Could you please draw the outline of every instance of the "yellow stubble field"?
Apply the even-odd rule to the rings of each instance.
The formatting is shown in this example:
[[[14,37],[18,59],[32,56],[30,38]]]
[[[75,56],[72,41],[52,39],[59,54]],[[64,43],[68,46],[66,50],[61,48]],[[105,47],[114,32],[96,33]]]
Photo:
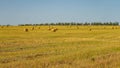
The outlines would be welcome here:
[[[0,68],[120,68],[120,26],[50,26],[51,29],[55,28],[59,29],[55,31],[55,32],[49,29],[49,26],[8,26],[10,27],[3,26],[5,27],[0,26]],[[25,31],[25,29],[28,29],[28,31]]]

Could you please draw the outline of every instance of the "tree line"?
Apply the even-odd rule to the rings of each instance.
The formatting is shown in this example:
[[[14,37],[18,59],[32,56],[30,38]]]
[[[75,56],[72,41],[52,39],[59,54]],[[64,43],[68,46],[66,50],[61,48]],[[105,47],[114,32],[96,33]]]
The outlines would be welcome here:
[[[46,23],[34,24],[18,24],[18,26],[35,26],[48,25],[110,25],[115,26],[119,25],[119,22],[93,22],[91,23],[87,22],[83,23],[71,22],[61,22],[57,23]]]

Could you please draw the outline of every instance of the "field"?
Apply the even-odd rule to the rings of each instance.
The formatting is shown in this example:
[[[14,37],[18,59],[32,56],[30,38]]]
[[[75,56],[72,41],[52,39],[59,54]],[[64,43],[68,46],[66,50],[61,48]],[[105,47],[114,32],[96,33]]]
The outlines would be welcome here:
[[[120,68],[120,26],[75,26],[53,26],[51,27],[59,29],[55,32],[48,30],[49,26],[34,26],[34,28],[32,31],[33,26],[13,26],[5,27],[7,26],[2,27],[1,25],[0,30],[0,68]],[[28,32],[23,31],[25,30],[23,29],[28,28]]]

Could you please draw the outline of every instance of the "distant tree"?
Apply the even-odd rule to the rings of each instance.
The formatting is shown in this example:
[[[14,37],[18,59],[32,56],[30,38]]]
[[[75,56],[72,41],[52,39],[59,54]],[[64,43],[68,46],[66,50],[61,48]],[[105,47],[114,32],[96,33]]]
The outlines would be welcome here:
[[[90,23],[86,22],[82,25],[90,25]]]
[[[119,22],[95,22],[89,23],[90,22],[80,23],[76,22],[78,23],[74,22],[59,22],[57,23],[46,23],[34,24],[18,24],[18,26],[34,26],[47,25],[70,25],[68,26],[77,25],[115,25],[113,26],[118,25],[119,25]]]

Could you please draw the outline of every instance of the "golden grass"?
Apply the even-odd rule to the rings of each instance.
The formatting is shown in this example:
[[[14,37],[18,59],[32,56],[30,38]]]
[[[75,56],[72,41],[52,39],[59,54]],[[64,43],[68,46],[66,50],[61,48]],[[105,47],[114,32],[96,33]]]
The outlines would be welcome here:
[[[8,27],[0,28],[0,68],[120,68],[120,27],[118,26],[74,26],[68,27],[70,26],[51,26],[54,28],[58,28],[58,31],[54,32],[52,32],[48,30],[49,26],[35,26],[33,31],[30,29],[34,27],[32,26],[10,26]],[[26,27],[29,31],[27,32],[23,31]],[[116,28],[118,29],[113,29],[113,27]],[[89,30],[90,28],[91,30],[91,31]]]

